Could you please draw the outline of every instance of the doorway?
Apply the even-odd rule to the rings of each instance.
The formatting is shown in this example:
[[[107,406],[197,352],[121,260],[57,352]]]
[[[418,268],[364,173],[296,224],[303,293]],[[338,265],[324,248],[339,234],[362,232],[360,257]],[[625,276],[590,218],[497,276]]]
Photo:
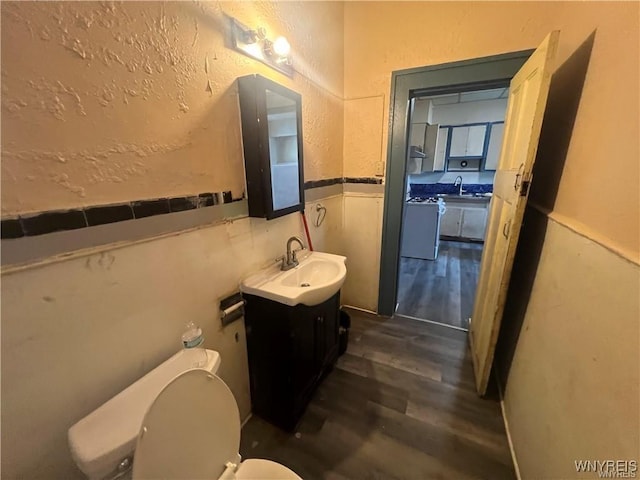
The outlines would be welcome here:
[[[405,200],[402,219],[396,308],[394,314],[415,319],[430,321],[463,330],[468,330],[478,278],[494,178],[501,147],[508,96],[508,82],[500,86],[472,91],[452,91],[448,93],[415,97],[409,100],[408,137],[406,163]]]
[[[416,98],[445,95],[504,88],[531,55],[533,50],[522,51],[475,59],[393,72],[392,76],[391,95],[392,100],[390,113],[391,123],[389,134],[383,219],[382,245],[378,305],[378,314],[389,316],[394,314],[397,305],[400,268],[400,255],[402,231],[402,220],[405,212],[407,187],[407,155],[410,145],[410,117],[412,100]]]

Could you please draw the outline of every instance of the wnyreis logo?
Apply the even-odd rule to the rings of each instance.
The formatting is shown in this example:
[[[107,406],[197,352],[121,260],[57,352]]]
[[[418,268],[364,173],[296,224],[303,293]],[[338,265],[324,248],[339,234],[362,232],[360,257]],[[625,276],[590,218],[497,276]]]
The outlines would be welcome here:
[[[579,473],[596,473],[599,478],[636,478],[637,474],[637,460],[576,460],[575,463],[576,471]]]

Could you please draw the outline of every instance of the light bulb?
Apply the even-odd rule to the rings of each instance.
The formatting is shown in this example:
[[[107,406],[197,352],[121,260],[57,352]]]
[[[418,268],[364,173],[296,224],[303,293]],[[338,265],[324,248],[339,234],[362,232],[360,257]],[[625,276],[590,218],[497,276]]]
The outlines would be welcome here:
[[[288,41],[287,41],[285,37],[279,36],[281,37],[276,38],[273,44],[273,50],[278,56],[283,57],[287,56],[290,51],[290,45]]]

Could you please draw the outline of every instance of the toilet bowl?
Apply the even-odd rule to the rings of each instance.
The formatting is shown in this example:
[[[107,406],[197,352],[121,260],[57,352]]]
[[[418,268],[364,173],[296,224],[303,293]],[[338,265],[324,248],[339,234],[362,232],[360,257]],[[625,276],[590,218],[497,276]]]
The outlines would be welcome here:
[[[274,462],[253,459],[240,462],[239,449],[240,427],[239,415],[234,397],[222,380],[215,376],[220,364],[220,356],[216,351],[206,350],[207,360],[204,366],[194,369],[194,359],[188,350],[182,350],[173,356],[71,427],[67,433],[72,456],[81,471],[91,480],[119,479],[130,477],[132,463],[136,478],[150,478],[265,479],[300,479],[297,475],[285,467]],[[165,469],[162,474],[155,475],[150,463]],[[222,459],[219,469],[211,462],[211,458]],[[163,435],[160,447],[156,439]],[[178,472],[172,477],[166,472]],[[164,466],[168,460],[172,466]]]
[[[133,466],[133,480],[159,479],[262,480],[302,480],[299,476],[285,466],[268,460],[252,459],[241,462],[239,452],[241,426],[238,408],[232,393],[221,379],[209,372],[199,369],[192,369],[176,377],[160,392],[145,415],[137,442]]]

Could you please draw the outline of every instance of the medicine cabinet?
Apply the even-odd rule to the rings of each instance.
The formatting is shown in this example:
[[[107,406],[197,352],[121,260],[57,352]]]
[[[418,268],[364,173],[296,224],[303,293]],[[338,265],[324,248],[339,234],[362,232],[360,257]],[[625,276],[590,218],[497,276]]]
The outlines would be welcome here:
[[[249,213],[249,216],[271,219],[303,210],[304,200],[304,189],[302,143],[302,114],[301,95],[258,74],[238,78],[242,134]]]

